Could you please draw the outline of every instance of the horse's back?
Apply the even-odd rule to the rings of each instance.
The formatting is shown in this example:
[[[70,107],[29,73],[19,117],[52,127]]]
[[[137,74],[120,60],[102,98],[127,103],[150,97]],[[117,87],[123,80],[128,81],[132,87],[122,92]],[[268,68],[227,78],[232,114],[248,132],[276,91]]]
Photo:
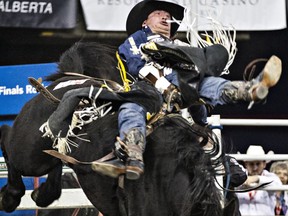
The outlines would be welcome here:
[[[53,141],[49,138],[43,138],[43,133],[39,130],[42,124],[45,123],[50,116],[57,108],[58,104],[55,104],[50,101],[41,94],[38,94],[30,100],[24,105],[14,121],[10,133],[11,133],[11,137],[6,145],[5,151],[9,158],[9,160],[19,171],[23,172],[23,175],[41,175],[46,174],[54,165],[59,164],[59,160],[50,156],[43,152],[43,150],[52,149]],[[61,81],[65,82],[71,80],[71,77],[63,77],[60,81],[54,82],[49,86],[47,87],[55,97],[61,99],[66,92],[72,89],[79,88],[84,85],[81,84],[65,86],[65,87],[54,90],[54,89]],[[85,86],[91,86],[91,82],[87,81]],[[74,76],[72,79],[76,79]],[[78,78],[79,80],[84,78]]]
[[[107,78],[117,82],[121,82],[121,77],[116,67],[117,63],[115,59],[115,51],[112,47],[107,47],[102,44],[91,42],[77,42],[69,49],[63,53],[58,64],[59,71],[47,77],[47,81],[53,81],[47,88],[56,98],[61,99],[66,92],[72,89],[93,86],[96,81],[92,79],[94,77]],[[43,133],[39,131],[40,126],[45,122],[56,109],[59,104],[54,104],[47,100],[43,95],[39,94],[26,103],[21,110],[14,121],[11,131],[11,139],[7,145],[6,151],[9,156],[11,161],[15,162],[23,172],[27,169],[21,161],[27,161],[27,165],[29,163],[41,165],[49,158],[41,151],[45,149],[52,149],[52,143],[51,139],[42,137]],[[74,72],[75,76],[66,75],[64,72]],[[81,74],[86,75],[86,77],[81,75]],[[90,79],[87,76],[93,77]],[[28,171],[33,171],[32,169]]]

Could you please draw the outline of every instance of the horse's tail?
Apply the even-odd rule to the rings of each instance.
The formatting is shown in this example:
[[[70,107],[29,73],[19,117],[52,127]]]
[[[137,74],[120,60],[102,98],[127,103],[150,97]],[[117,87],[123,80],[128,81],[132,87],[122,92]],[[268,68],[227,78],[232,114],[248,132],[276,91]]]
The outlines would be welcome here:
[[[49,81],[54,81],[66,75],[63,73],[68,72],[72,72],[86,75],[91,77],[95,77],[99,78],[108,79],[121,83],[120,73],[116,70],[117,62],[115,55],[117,49],[111,46],[102,44],[95,42],[84,42],[78,41],[62,54],[58,63],[58,71],[55,73],[44,78]]]

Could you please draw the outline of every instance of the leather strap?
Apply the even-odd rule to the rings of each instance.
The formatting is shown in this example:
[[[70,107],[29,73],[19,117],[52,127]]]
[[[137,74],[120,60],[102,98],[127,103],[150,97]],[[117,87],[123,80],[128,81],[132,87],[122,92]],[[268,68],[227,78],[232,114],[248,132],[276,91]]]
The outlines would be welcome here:
[[[73,72],[64,72],[65,75],[74,76],[82,77],[97,81],[101,82],[101,84],[108,84],[109,88],[110,87],[115,91],[124,91],[124,90],[123,86],[116,82],[112,80],[104,79],[88,76],[86,75]]]
[[[42,151],[52,156],[62,160],[63,161],[67,163],[70,163],[76,165],[80,164],[85,165],[91,165],[94,161],[90,162],[86,162],[80,161],[72,157],[58,152],[59,151],[53,150],[44,150]],[[110,152],[110,153],[101,158],[95,161],[101,162],[115,158],[114,152]]]
[[[32,77],[29,77],[28,80],[31,85],[47,99],[51,102],[55,104],[59,104],[60,103],[60,99],[57,98],[41,84],[39,81]]]

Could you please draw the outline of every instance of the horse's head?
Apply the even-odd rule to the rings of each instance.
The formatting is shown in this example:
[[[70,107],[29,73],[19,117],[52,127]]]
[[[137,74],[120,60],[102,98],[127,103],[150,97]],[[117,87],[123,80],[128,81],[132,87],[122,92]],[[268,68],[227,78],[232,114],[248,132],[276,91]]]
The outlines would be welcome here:
[[[58,63],[58,72],[46,77],[46,80],[50,81],[54,81],[59,78],[63,77],[65,72],[70,72],[77,73],[93,77],[112,80],[117,82],[121,84],[122,83],[120,74],[116,67],[117,67],[116,52],[116,48],[106,45],[95,42],[77,42],[75,44],[62,54]]]

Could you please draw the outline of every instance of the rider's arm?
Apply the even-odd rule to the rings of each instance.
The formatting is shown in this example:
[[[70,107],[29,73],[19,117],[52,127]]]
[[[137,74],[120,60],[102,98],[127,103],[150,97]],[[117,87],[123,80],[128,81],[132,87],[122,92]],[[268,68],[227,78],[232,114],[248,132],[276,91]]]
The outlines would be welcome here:
[[[146,62],[145,60],[141,58],[141,54],[139,50],[139,46],[142,44],[147,42],[147,37],[145,32],[141,30],[139,30],[133,34],[128,37],[124,42],[124,43],[119,46],[118,50],[119,54],[121,57],[126,63],[127,69],[130,74],[136,78],[138,78],[139,70],[144,66]]]

